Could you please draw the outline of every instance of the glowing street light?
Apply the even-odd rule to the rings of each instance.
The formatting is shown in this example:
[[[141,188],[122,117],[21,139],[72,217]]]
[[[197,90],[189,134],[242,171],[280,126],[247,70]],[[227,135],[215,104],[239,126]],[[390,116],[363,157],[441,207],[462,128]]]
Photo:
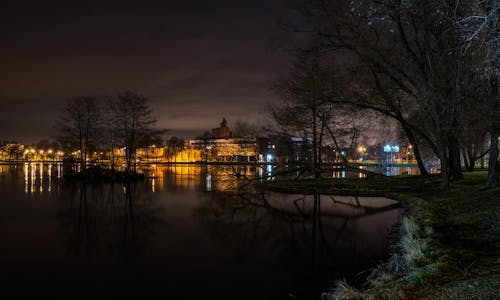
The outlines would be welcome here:
[[[363,157],[367,149],[363,146],[359,146],[358,149],[357,149],[360,155],[359,161],[360,160],[362,161],[364,158]]]

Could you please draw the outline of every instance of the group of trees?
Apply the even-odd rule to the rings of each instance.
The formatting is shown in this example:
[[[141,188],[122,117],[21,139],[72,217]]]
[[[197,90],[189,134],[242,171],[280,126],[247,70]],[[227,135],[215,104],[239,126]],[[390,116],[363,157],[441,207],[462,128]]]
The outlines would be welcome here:
[[[320,176],[322,150],[326,141],[332,144],[338,153],[346,153],[341,157],[345,162],[353,152],[359,132],[358,128],[359,124],[358,119],[354,117],[357,113],[351,111],[347,113],[346,107],[342,105],[335,105],[333,101],[338,95],[338,79],[331,57],[321,54],[318,49],[310,49],[300,52],[288,75],[278,78],[273,87],[280,97],[282,101],[271,106],[271,110],[273,118],[282,130],[281,135],[285,136],[289,135],[312,139],[312,161],[315,177]]]
[[[126,166],[126,171],[129,172],[134,161],[137,148],[162,140],[161,136],[165,131],[152,128],[156,121],[148,105],[148,99],[139,93],[132,91],[119,92],[115,97],[104,100],[91,97],[76,97],[69,101],[64,111],[56,123],[57,134],[56,139],[64,150],[71,151],[78,149],[79,155],[79,163],[82,170],[87,169],[87,159],[96,151],[105,151],[111,153],[111,166],[115,163],[113,148],[125,148]]]
[[[285,24],[297,53],[297,62],[285,80],[278,83],[278,89],[284,101],[275,112],[275,120],[284,127],[307,130],[313,138],[314,148],[319,150],[325,138],[336,139],[331,124],[359,111],[369,111],[397,122],[411,144],[422,175],[427,173],[421,155],[422,148],[430,148],[441,161],[442,187],[447,187],[450,180],[461,177],[462,159],[471,168],[477,159],[489,151],[489,172],[488,187],[496,186],[499,124],[498,71],[498,14],[499,2],[494,0],[462,1],[409,0],[405,1],[385,0],[375,1],[353,0],[302,0],[293,2],[296,13]]]
[[[15,141],[6,141],[8,140],[0,142],[0,159],[15,160],[21,159],[22,158],[23,150],[20,144],[19,144]]]

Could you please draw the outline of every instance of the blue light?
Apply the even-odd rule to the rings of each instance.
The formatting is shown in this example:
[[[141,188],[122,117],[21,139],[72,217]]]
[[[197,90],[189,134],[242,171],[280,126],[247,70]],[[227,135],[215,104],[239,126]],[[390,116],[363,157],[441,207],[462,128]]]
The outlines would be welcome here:
[[[267,154],[266,159],[267,162],[271,162],[273,159],[273,155],[271,154]]]
[[[396,145],[393,145],[388,144],[384,145],[384,152],[398,152],[400,151],[400,147]]]

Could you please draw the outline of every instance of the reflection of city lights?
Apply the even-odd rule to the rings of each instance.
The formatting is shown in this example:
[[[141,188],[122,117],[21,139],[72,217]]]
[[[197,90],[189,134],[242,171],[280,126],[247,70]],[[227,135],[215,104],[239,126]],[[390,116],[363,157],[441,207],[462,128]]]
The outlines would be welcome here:
[[[48,167],[48,191],[50,194],[51,190],[51,184],[52,168],[52,164],[49,164]]]
[[[267,165],[266,171],[267,171],[266,177],[267,175],[267,180],[270,180],[272,177],[273,166],[271,165]]]
[[[32,162],[30,166],[31,168],[30,181],[31,179],[30,189],[31,193],[34,193],[35,191],[35,164],[33,163]]]
[[[207,173],[206,176],[206,190],[208,191],[212,191],[212,178],[211,174]]]
[[[40,167],[39,173],[40,175],[40,184],[39,189],[40,193],[43,192],[43,164],[40,164],[39,168]]]
[[[29,190],[28,191],[29,181],[29,166],[26,162],[24,166],[25,183],[25,193],[28,194]]]

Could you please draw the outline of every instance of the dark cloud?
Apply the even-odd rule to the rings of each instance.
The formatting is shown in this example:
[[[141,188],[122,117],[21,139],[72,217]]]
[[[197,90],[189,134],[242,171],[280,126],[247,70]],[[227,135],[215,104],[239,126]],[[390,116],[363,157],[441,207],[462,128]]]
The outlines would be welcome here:
[[[122,89],[137,89],[150,98],[161,126],[173,129],[173,133],[194,135],[217,125],[223,115],[230,121],[237,119],[251,120],[262,114],[268,101],[274,97],[268,90],[270,80],[287,66],[287,58],[273,50],[271,40],[277,30],[276,21],[284,8],[283,1],[258,0],[252,1],[201,1],[38,1],[7,4],[0,13],[0,36],[2,43],[0,50],[0,63],[2,70],[0,77],[0,140],[15,138],[22,141],[51,135],[52,123],[68,98],[77,95],[113,94]]]

